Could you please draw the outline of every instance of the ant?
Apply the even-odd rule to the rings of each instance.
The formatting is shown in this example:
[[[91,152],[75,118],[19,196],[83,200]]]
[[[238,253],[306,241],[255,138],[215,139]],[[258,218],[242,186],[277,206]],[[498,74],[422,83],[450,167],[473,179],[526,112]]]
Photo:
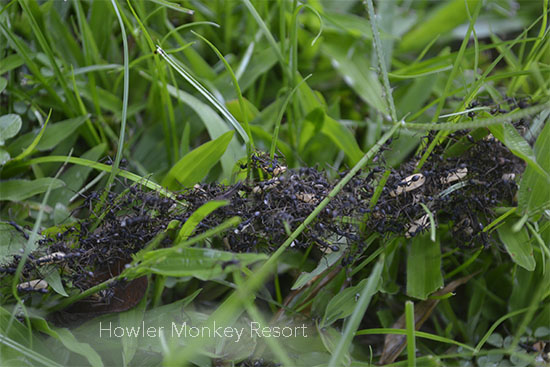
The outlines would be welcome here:
[[[128,218],[127,218],[121,221],[120,226],[123,227],[127,227],[144,222],[148,221],[151,218],[147,215],[142,215],[134,217]]]
[[[251,162],[254,168],[260,168],[264,172],[274,177],[278,176],[284,173],[288,168],[283,164],[279,164],[278,160],[280,158],[276,153],[271,161],[269,154],[262,152],[258,151],[251,155]]]
[[[93,295],[92,296],[92,303],[93,301],[92,307],[107,306],[109,306],[112,300],[114,299],[120,302],[124,302],[121,299],[115,296],[115,290],[111,288],[116,284],[112,283],[109,288],[105,289],[99,291]]]
[[[25,239],[28,240],[29,238],[28,234],[26,233],[22,227],[13,221],[9,221],[8,223],[12,226],[19,232],[20,232]]]
[[[41,279],[36,279],[30,281],[21,283],[17,285],[17,289],[18,291],[27,292],[31,292],[48,293],[48,284],[45,280]]]
[[[98,215],[94,212],[93,207],[95,202],[99,201],[100,197],[100,193],[96,191],[92,191],[88,196],[83,194],[79,192],[78,191],[74,197],[75,198],[81,195],[84,199],[84,201],[82,205],[72,210],[71,214],[69,215],[71,216],[76,212],[81,209],[85,208],[96,217],[98,217]]]
[[[221,264],[221,265],[222,270],[224,270],[228,267],[233,265],[238,266],[240,263],[240,261],[236,259],[231,259],[233,260],[226,261]]]
[[[54,253],[47,255],[41,257],[35,260],[35,264],[39,266],[42,265],[46,265],[51,264],[58,263],[69,257],[72,257],[72,253],[70,256],[62,252],[54,252]]]
[[[8,266],[6,267],[0,267],[0,273],[8,274],[11,275],[15,274],[17,268]]]
[[[114,160],[109,156],[107,156],[103,158],[98,162],[111,166],[114,164]],[[119,163],[119,168],[126,168],[128,164],[128,162],[126,158],[122,158]]]

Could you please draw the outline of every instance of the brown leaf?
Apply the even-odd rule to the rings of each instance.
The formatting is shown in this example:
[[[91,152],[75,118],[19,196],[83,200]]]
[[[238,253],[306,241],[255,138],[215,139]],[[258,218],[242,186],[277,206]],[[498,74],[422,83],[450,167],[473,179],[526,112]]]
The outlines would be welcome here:
[[[81,300],[62,310],[48,316],[49,319],[59,326],[76,326],[95,317],[105,314],[123,312],[136,306],[141,300],[147,291],[148,283],[147,277],[143,276],[132,280],[128,282],[122,281],[118,281],[112,284],[112,286],[103,291],[104,298],[101,294],[96,294]],[[120,274],[124,268],[125,261],[119,261],[111,266],[107,265],[100,270],[96,272],[90,281],[93,285],[98,284]]]

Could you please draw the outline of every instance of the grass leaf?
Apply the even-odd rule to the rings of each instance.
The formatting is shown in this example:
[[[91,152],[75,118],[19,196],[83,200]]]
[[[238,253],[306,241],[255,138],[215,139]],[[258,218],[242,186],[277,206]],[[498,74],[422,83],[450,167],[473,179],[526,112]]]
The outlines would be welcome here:
[[[214,200],[206,202],[202,205],[194,212],[191,215],[185,222],[178,233],[175,242],[176,244],[180,242],[186,241],[192,233],[198,224],[211,213],[217,209],[230,203],[226,200]]]
[[[10,262],[13,258],[13,255],[19,255],[20,248],[25,248],[26,241],[25,237],[20,234],[13,226],[5,222],[0,222],[0,266]],[[32,246],[31,251],[35,249],[38,243],[34,243],[30,246]],[[23,229],[24,232],[28,235],[30,231]]]
[[[385,115],[389,115],[389,110],[383,97],[382,87],[375,74],[369,67],[367,62],[365,53],[360,52],[361,49],[356,50],[353,54],[349,55],[349,41],[340,37],[332,40],[328,39],[322,46],[323,52],[332,59],[332,64],[335,70],[342,75],[344,80],[360,97],[365,102]]]
[[[52,184],[52,189],[56,189],[65,185],[65,183],[58,179],[46,177],[47,178],[39,178],[34,180],[18,179],[2,181],[2,190],[0,190],[0,200],[21,201],[38,194],[46,192],[50,184]]]
[[[213,166],[218,163],[228,146],[234,134],[232,130],[222,135],[216,139],[204,144],[190,152],[180,159],[169,171],[162,182],[162,185],[172,190],[190,187],[202,180]]]
[[[513,261],[520,266],[527,270],[532,271],[535,269],[536,264],[530,239],[526,228],[524,227],[518,232],[513,232],[513,223],[509,218],[499,227],[497,229],[499,237],[504,244],[507,251]]]
[[[182,12],[191,15],[195,14],[194,13],[194,11],[183,7],[177,3],[165,0],[152,0],[150,1],[161,5],[178,12]]]
[[[203,280],[215,279],[236,270],[230,266],[221,266],[228,262],[238,264],[239,267],[244,266],[248,266],[258,261],[267,259],[267,255],[259,253],[235,253],[222,251],[206,248],[197,248],[191,247],[183,248],[179,247],[177,250],[171,249],[164,249],[152,251],[145,255],[142,270],[146,270],[152,273],[168,276],[177,277],[186,277],[188,276]]]
[[[16,135],[20,130],[22,126],[22,121],[20,116],[16,114],[8,114],[6,115],[0,116],[0,146],[4,145],[6,140]]]
[[[432,293],[443,286],[443,278],[441,272],[441,255],[439,239],[434,242],[428,239],[426,235],[421,235],[413,238],[407,258],[407,295],[424,300]]]
[[[342,256],[342,254],[337,252],[331,252],[330,254],[326,255],[324,259],[318,263],[317,267],[313,271],[309,272],[302,272],[296,280],[293,285],[291,289],[293,290],[300,289],[310,281],[321,274],[328,269],[338,261]]]
[[[189,106],[199,116],[207,130],[209,135],[212,139],[216,139],[225,133],[232,130],[230,129],[213,109],[209,106],[190,94],[179,89],[171,85],[167,85],[168,92],[173,96]],[[221,159],[221,163],[225,177],[229,177],[235,162],[245,154],[239,143],[235,140],[232,140],[229,144],[226,154],[223,155]]]
[[[421,49],[430,42],[433,38],[439,34],[443,34],[447,33],[468,19],[466,5],[472,11],[480,0],[453,0],[444,3],[432,10],[426,20],[418,23],[418,26],[404,36],[400,46],[401,51],[408,51]]]
[[[88,344],[79,342],[71,332],[65,328],[51,328],[45,319],[33,319],[33,326],[38,330],[58,340],[68,349],[86,358],[92,367],[100,367],[104,365],[98,353]]]
[[[375,265],[367,282],[361,292],[359,299],[349,320],[345,327],[343,334],[329,362],[329,366],[332,367],[339,366],[344,356],[347,352],[352,340],[363,317],[370,303],[372,296],[376,293],[378,285],[380,281],[384,263],[384,256],[382,256]]]
[[[336,321],[350,316],[353,312],[356,306],[357,300],[356,295],[360,293],[366,286],[368,278],[366,278],[356,285],[351,287],[348,287],[334,296],[329,302],[327,306],[322,320],[320,324],[321,328],[327,327],[331,325]],[[376,293],[376,288],[372,290]]]
[[[540,175],[546,178],[547,184],[548,186],[550,183],[550,169],[546,171],[537,161],[534,153],[528,143],[511,124],[506,124],[502,125],[489,126],[490,130],[497,139],[509,148],[512,153],[522,159]]]
[[[529,165],[526,168],[521,180],[518,193],[518,209],[521,214],[527,214],[531,217],[537,216],[541,211],[550,206],[550,186],[544,176],[540,175],[535,166]],[[550,147],[550,124],[548,121],[537,139],[534,148],[537,162],[547,174],[550,174],[550,154],[548,154],[548,147]]]
[[[245,143],[249,142],[248,136],[243,128],[240,124],[229,112],[226,107],[219,102],[211,93],[190,74],[180,62],[160,48],[161,47],[157,47],[157,51],[168,63],[171,66],[190,84],[210,102],[231,124],[239,134]]]
[[[70,136],[86,121],[89,116],[82,116],[74,118],[50,124],[46,128],[46,122],[38,134],[31,132],[24,135],[18,138],[8,147],[10,151],[13,155],[25,147],[25,150],[16,159],[22,159],[31,154],[35,147],[41,151],[49,150],[54,148]]]

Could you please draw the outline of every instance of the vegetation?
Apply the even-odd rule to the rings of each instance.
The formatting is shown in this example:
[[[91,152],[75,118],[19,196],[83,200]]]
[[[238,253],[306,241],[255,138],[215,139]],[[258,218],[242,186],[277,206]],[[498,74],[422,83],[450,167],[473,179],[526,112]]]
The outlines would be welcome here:
[[[550,362],[550,146],[548,1],[501,0],[397,1],[234,1],[59,1],[16,0],[2,3],[0,18],[0,366],[50,365],[345,366],[547,366]]]

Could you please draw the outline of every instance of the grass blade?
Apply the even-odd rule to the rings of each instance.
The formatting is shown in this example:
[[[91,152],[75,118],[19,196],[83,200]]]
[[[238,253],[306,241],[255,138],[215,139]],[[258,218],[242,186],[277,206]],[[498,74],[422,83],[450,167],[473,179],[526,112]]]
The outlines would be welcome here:
[[[248,118],[248,110],[244,101],[240,87],[234,72],[231,67],[227,61],[218,49],[209,41],[198,33],[191,31],[191,32],[205,42],[216,54],[223,63],[226,69],[231,77],[238,99],[241,111],[241,115],[243,116],[243,121],[249,141],[247,142],[248,150],[249,155],[255,148],[252,136],[250,129]]]
[[[117,0],[111,0],[111,2],[120,25],[122,35],[124,59],[124,76],[123,93],[122,112],[121,125],[116,155],[115,160],[106,185],[108,188],[112,184],[118,171],[123,152],[126,127],[128,106],[129,90],[129,58],[127,37],[125,28],[119,9],[119,5]]]
[[[7,336],[0,333],[0,343],[4,345],[9,348],[19,352],[23,355],[32,360],[45,366],[57,367],[61,367],[62,365],[43,356],[31,349],[11,339]]]
[[[415,330],[414,303],[410,301],[407,301],[405,305],[406,323],[407,348],[408,366],[411,367],[416,367],[416,353]]]
[[[380,39],[380,33],[378,29],[372,0],[365,0],[364,3],[367,8],[370,20],[372,31],[374,38],[374,47],[377,55],[378,61],[378,66],[382,75],[382,78],[385,91],[385,96],[388,105],[393,123],[397,123],[397,116],[391,89],[389,82],[387,69],[386,68],[386,64]]]
[[[190,84],[210,102],[231,124],[239,134],[245,143],[248,144],[249,140],[248,136],[240,124],[218,100],[204,87],[189,73],[188,73],[180,62],[170,55],[166,53],[163,49],[157,46],[157,51],[167,62],[174,69]]]
[[[372,297],[376,292],[381,276],[384,265],[384,256],[382,255],[373,269],[367,283],[362,291],[356,306],[350,318],[347,323],[342,336],[329,362],[329,367],[335,367],[340,366],[342,360],[350,345],[362,318],[369,304]]]

